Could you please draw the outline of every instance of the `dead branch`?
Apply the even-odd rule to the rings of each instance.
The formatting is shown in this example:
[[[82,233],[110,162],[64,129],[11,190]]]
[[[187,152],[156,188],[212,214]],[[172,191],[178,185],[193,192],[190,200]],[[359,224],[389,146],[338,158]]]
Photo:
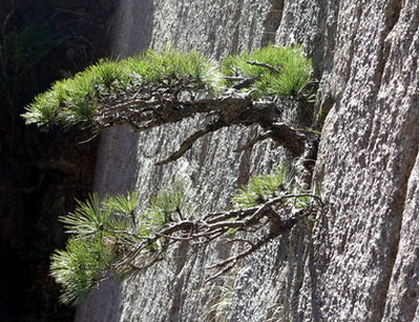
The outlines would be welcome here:
[[[248,78],[242,79],[244,78],[240,79],[239,78],[239,82],[233,85],[232,88],[237,90],[241,90],[242,89],[251,87],[251,86],[262,77],[259,76],[257,77]]]

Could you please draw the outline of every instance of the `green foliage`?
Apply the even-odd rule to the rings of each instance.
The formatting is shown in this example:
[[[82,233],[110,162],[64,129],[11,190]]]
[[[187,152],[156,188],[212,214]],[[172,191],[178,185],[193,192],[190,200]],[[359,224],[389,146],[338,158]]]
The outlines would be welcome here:
[[[232,198],[238,208],[250,208],[263,203],[269,199],[275,197],[280,193],[290,186],[290,170],[287,169],[286,164],[276,169],[273,173],[252,177],[248,184],[238,190],[238,193]]]
[[[57,251],[52,255],[51,274],[58,283],[62,285],[63,291],[61,299],[63,303],[76,305],[86,297],[92,289],[104,275],[111,265],[121,257],[123,251],[141,238],[130,232],[135,229],[132,216],[137,204],[137,197],[134,192],[126,196],[108,197],[101,203],[97,194],[92,195],[89,199],[84,202],[79,201],[75,212],[59,218],[65,224],[66,232],[73,235],[66,244],[66,249]]]
[[[253,177],[246,185],[238,189],[237,193],[232,199],[236,207],[241,209],[253,207],[264,203],[274,198],[287,195],[294,195],[294,197],[286,198],[283,203],[289,205],[296,209],[310,208],[311,204],[313,204],[313,194],[303,189],[294,179],[294,171],[284,164],[277,168],[274,172]],[[316,195],[321,194],[317,190]],[[235,233],[234,229],[231,233]]]
[[[185,196],[184,182],[176,181],[171,189],[163,190],[152,199],[144,214],[137,216],[135,212],[138,206],[138,195],[133,192],[126,195],[107,196],[101,202],[97,194],[93,194],[84,202],[79,201],[75,212],[59,218],[65,225],[66,232],[72,235],[67,244],[65,250],[58,250],[51,256],[51,275],[55,278],[56,282],[62,285],[63,292],[61,298],[63,303],[77,305],[85,298],[101,279],[106,278],[107,274],[115,274],[119,276],[125,276],[133,270],[128,266],[115,267],[117,262],[128,252],[133,250],[144,240],[149,238],[171,219],[175,220],[174,216],[190,216],[193,210]],[[161,246],[159,241],[149,246],[146,251],[154,252]]]
[[[146,210],[144,215],[147,222],[151,225],[156,227],[157,226],[162,225],[170,221],[174,221],[187,218],[192,215],[194,209],[190,203],[185,192],[185,186],[183,181],[175,181],[172,185],[170,189],[161,190],[155,197],[151,199],[149,206]]]
[[[125,215],[129,214],[132,215],[138,206],[138,194],[135,192],[129,192],[126,196],[122,195],[112,196],[108,196],[103,202],[106,208],[119,215]]]
[[[270,200],[271,206],[275,203],[284,209],[303,208],[312,212],[304,214],[303,218],[316,212],[312,207],[312,201],[317,196],[307,193],[294,193],[297,189],[286,166],[282,166],[271,174],[255,177],[244,187],[240,189],[234,199],[239,207],[248,209],[241,211],[230,211],[223,213],[208,214],[196,220],[192,217],[194,210],[186,193],[185,184],[181,181],[175,181],[170,188],[161,191],[153,197],[143,214],[135,214],[138,204],[138,197],[136,193],[130,193],[124,196],[107,196],[102,200],[95,194],[83,203],[79,201],[75,212],[59,218],[65,225],[66,232],[72,235],[65,250],[56,251],[51,258],[51,274],[62,287],[63,291],[61,299],[63,303],[76,304],[80,303],[100,281],[110,277],[119,277],[123,278],[139,269],[147,268],[162,259],[169,246],[176,241],[196,239],[209,242],[223,234],[228,235],[254,224],[245,220],[254,206]],[[232,294],[226,287],[220,300],[211,306],[208,313],[213,316],[227,317]],[[271,235],[269,239],[265,238],[259,247],[255,247],[215,265],[216,267],[235,262],[251,253],[273,238]],[[236,242],[246,241],[237,238]]]
[[[26,113],[23,115],[27,124],[34,123],[40,126],[59,124],[62,125],[70,125],[82,122],[88,122],[97,110],[99,94],[95,87],[97,83],[97,79],[94,74],[87,72],[77,73],[73,79],[66,79],[55,83],[50,90],[37,96],[32,104],[26,108]]]
[[[255,91],[253,95],[260,96],[265,96],[269,95],[280,96],[295,96],[309,83],[312,77],[312,61],[306,57],[300,46],[284,47],[269,46],[247,53],[228,57],[222,64],[222,69],[226,74],[231,76],[242,75],[249,77],[256,77],[258,80],[250,87]]]
[[[65,224],[66,232],[70,234],[75,234],[79,237],[88,237],[99,233],[102,234],[112,231],[123,231],[135,225],[133,218],[135,216],[134,212],[138,205],[136,193],[133,192],[126,195],[112,196],[108,196],[101,203],[97,194],[93,194],[84,202],[78,200],[78,205],[74,212],[61,217],[60,220]]]
[[[102,59],[94,65],[70,78],[56,82],[49,91],[36,97],[23,114],[27,124],[35,123],[39,126],[52,125],[69,125],[88,122],[100,111],[101,105],[108,96],[122,95],[131,90],[141,90],[148,94],[155,92],[163,91],[167,95],[172,95],[171,99],[179,99],[178,94],[184,92],[194,92],[207,91],[214,94],[221,94],[226,85],[223,74],[229,76],[236,75],[258,78],[250,88],[255,96],[290,96],[297,95],[311,81],[312,65],[311,60],[306,58],[301,47],[280,47],[268,46],[245,54],[227,57],[220,65],[203,55],[195,51],[183,53],[169,46],[160,53],[150,50],[140,55],[117,62],[107,59]]]
[[[95,194],[90,196],[90,198],[84,202],[78,201],[78,206],[73,214],[71,213],[65,216],[60,217],[60,220],[65,224],[66,232],[72,234],[76,234],[79,236],[84,237],[95,234],[104,229],[105,225],[109,225],[110,217],[111,213],[108,211],[104,211],[99,202],[99,198],[97,194]]]
[[[50,92],[39,94],[39,95],[35,97],[36,104],[33,104],[30,109],[28,109],[24,116],[27,123],[35,123],[38,125],[50,125],[56,123],[59,117],[59,111],[60,109],[57,101],[55,100],[54,93]]]
[[[211,92],[220,92],[223,87],[222,77],[214,62],[198,52],[181,53],[169,47],[160,54],[150,49],[143,54],[119,62],[115,62],[108,59],[101,59],[98,63],[75,75],[74,77],[56,82],[49,91],[36,97],[34,101],[26,109],[24,116],[28,125],[33,123],[41,126],[49,124],[68,125],[89,121],[98,112],[101,101],[112,93],[123,93],[133,87],[147,88],[151,91],[166,87],[177,89],[185,88],[198,90],[205,89]]]
[[[115,86],[115,87],[122,86],[123,88],[128,85],[129,78],[126,72],[121,64],[106,58],[99,60],[99,62],[88,68],[86,72],[89,74],[93,75],[94,81],[94,85],[98,87],[105,92]]]
[[[142,83],[160,85],[176,86],[183,85],[191,85],[200,88],[205,88],[213,92],[219,92],[222,88],[222,77],[217,68],[217,64],[203,55],[195,51],[184,53],[178,51],[171,47],[168,47],[159,54],[151,49],[147,50],[144,54],[130,58],[122,62],[124,68],[126,73],[137,79]]]
[[[55,252],[51,258],[51,274],[55,279],[57,283],[61,284],[63,291],[60,299],[64,303],[77,305],[90,293],[100,279],[104,277],[103,275],[113,258],[111,247],[105,244],[102,238],[95,237],[80,241],[80,239],[72,238],[67,242],[66,250],[60,250]]]

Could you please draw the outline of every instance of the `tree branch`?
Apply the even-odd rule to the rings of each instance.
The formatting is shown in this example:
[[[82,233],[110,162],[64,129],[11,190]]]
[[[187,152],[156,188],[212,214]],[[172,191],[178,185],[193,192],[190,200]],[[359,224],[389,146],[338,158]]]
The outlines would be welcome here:
[[[271,234],[271,233],[252,245],[250,248],[243,252],[237,255],[232,256],[222,261],[207,267],[206,266],[207,269],[222,268],[227,266],[228,264],[235,263],[241,259],[253,253],[264,245],[278,236],[279,235]]]
[[[141,252],[157,242],[159,239],[170,240],[173,242],[206,239],[203,243],[207,243],[225,234],[228,229],[233,228],[242,228],[253,227],[261,221],[263,217],[267,218],[270,226],[270,232],[265,236],[256,242],[252,242],[246,239],[236,239],[226,240],[229,242],[243,242],[247,243],[251,246],[245,251],[208,267],[210,269],[221,268],[224,273],[226,267],[233,267],[236,262],[245,257],[253,253],[260,248],[283,233],[289,231],[299,222],[313,212],[312,206],[301,210],[289,218],[282,218],[280,214],[272,207],[281,204],[286,200],[293,198],[310,197],[315,200],[318,206],[322,207],[323,203],[319,196],[307,193],[300,194],[288,194],[273,198],[261,205],[254,207],[226,212],[209,214],[198,220],[184,220],[164,226],[161,230],[146,238],[122,259],[113,266],[115,269],[128,264],[133,267],[142,268],[149,267],[168,250],[169,243],[163,243],[157,255],[148,263],[141,267],[134,264],[133,263]],[[281,209],[286,209],[284,204]],[[216,276],[220,275],[220,271]]]
[[[275,74],[279,74],[280,72],[280,70],[279,70],[273,66],[269,64],[265,63],[263,63],[255,61],[247,61],[245,62],[251,65],[262,67],[264,67],[268,69],[273,73]]]
[[[106,128],[118,125],[129,124],[136,131],[142,132],[162,125],[175,123],[199,114],[213,115],[218,121],[209,124],[184,141],[179,149],[165,160],[159,161],[156,165],[162,165],[178,159],[189,150],[198,138],[210,132],[216,131],[223,127],[239,125],[259,124],[266,132],[254,139],[247,145],[237,150],[240,151],[251,147],[259,141],[270,138],[290,151],[296,158],[304,152],[306,137],[284,123],[278,122],[277,118],[278,112],[277,107],[273,102],[265,101],[259,101],[253,102],[250,97],[241,93],[233,93],[229,96],[217,98],[206,98],[184,101],[179,101],[172,98],[166,99],[145,93],[141,94],[136,93],[137,98],[133,99],[132,93],[127,93],[118,97],[110,97],[105,100],[103,109],[94,116],[91,124],[95,132],[99,132]]]
[[[172,154],[166,159],[155,163],[155,165],[162,165],[167,164],[178,159],[182,156],[183,156],[185,152],[187,152],[198,139],[203,136],[211,132],[216,131],[221,128],[225,126],[225,123],[221,121],[217,121],[207,125],[201,130],[195,133],[182,143],[181,147],[176,152]]]
[[[247,150],[253,148],[253,146],[259,142],[260,142],[272,137],[274,134],[275,133],[271,130],[262,133],[255,137],[249,142],[243,146],[233,151],[235,152],[239,152]]]

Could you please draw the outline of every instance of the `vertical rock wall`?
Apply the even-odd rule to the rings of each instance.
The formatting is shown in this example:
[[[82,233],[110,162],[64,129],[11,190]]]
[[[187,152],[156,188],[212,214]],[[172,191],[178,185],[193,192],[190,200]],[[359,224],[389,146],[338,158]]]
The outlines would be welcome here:
[[[223,245],[206,249],[182,245],[171,254],[171,260],[165,261],[121,285],[114,282],[104,283],[78,311],[77,321],[289,321],[414,321],[418,303],[418,166],[416,162],[418,151],[418,7],[417,1],[389,0],[355,1],[293,0],[227,1],[223,0],[143,1],[123,0],[120,5],[116,30],[115,55],[126,56],[150,46],[160,49],[169,41],[184,49],[196,48],[216,58],[272,42],[281,44],[302,43],[314,61],[315,76],[320,81],[316,107],[326,115],[315,174],[315,184],[321,188],[326,207],[315,222],[301,225],[249,258],[222,281],[207,286],[202,283],[208,273],[203,267],[232,251]],[[266,172],[281,162],[285,152],[271,143],[261,144],[251,152],[237,153],[232,152],[256,132],[255,128],[232,127],[204,138],[183,158],[167,166],[156,167],[152,164],[175,149],[204,120],[198,119],[136,135],[123,128],[110,130],[102,138],[96,177],[96,189],[102,193],[118,193],[133,189],[139,190],[141,200],[147,200],[153,192],[169,183],[174,176],[184,178],[202,212],[222,209],[238,185],[257,173]],[[230,312],[219,304],[230,303]]]

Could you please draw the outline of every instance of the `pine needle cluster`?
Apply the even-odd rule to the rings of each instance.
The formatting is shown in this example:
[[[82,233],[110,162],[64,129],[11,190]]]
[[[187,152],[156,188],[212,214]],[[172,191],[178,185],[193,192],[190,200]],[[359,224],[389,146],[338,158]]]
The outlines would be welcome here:
[[[191,214],[192,208],[184,194],[184,184],[180,181],[173,183],[173,188],[161,191],[152,200],[144,213],[140,215],[135,213],[138,206],[138,197],[136,193],[130,193],[126,195],[110,196],[100,200],[97,194],[93,194],[89,199],[83,202],[79,201],[76,211],[60,218],[66,230],[71,236],[67,243],[65,250],[57,250],[51,257],[51,274],[62,287],[61,301],[66,304],[79,305],[100,281],[112,276],[125,277],[133,271],[132,267],[117,264],[124,256],[136,249],[137,245],[151,236],[165,225],[173,215],[183,216]],[[161,241],[156,241],[147,248],[146,253],[154,253],[159,250]],[[136,254],[140,256],[148,254]]]
[[[129,246],[136,243],[141,236],[134,233],[136,227],[133,221],[135,210],[137,206],[137,197],[135,193],[131,193],[125,196],[107,197],[101,203],[97,194],[91,195],[89,199],[83,202],[79,201],[75,212],[59,218],[63,222],[67,233],[71,234],[65,250],[58,250],[52,255],[51,272],[57,283],[62,284],[63,292],[61,298],[63,303],[77,304],[88,295],[96,284],[105,277],[105,273],[112,263],[119,259]]]
[[[176,50],[172,47],[168,47],[160,53],[149,49],[144,53],[118,62],[107,59],[102,59],[95,64],[71,78],[58,81],[47,91],[35,97],[34,101],[28,106],[23,116],[28,124],[34,124],[44,127],[55,125],[70,126],[76,124],[87,123],[102,110],[104,101],[111,96],[116,97],[127,92],[148,93],[176,93],[181,92],[198,93],[203,92],[217,96],[223,93],[231,83],[225,80],[233,76],[239,76],[245,78],[254,78],[249,87],[257,97],[262,96],[294,96],[311,81],[312,61],[306,57],[301,47],[281,47],[270,46],[239,55],[231,56],[219,63],[196,51],[184,53]]]
[[[263,203],[270,199],[275,197],[284,192],[289,185],[290,187],[292,178],[289,175],[289,171],[285,164],[275,170],[273,173],[265,174],[253,177],[247,184],[237,190],[239,191],[234,195],[233,200],[236,207],[241,208],[249,208]]]
[[[284,96],[289,97],[296,96],[304,88],[308,85],[312,78],[312,63],[311,59],[307,58],[301,46],[285,47],[269,46],[239,55],[234,55],[229,57],[223,62],[222,67],[225,74],[233,76],[245,75],[256,79],[255,83],[249,88],[254,90],[254,96],[258,97],[263,96]]]
[[[206,90],[212,93],[219,93],[223,87],[223,78],[218,70],[217,65],[214,61],[195,51],[187,53],[182,53],[170,47],[159,53],[149,49],[143,54],[117,62],[109,59],[102,59],[97,63],[89,67],[85,71],[78,73],[72,78],[58,81],[52,85],[51,89],[37,96],[32,104],[26,108],[26,112],[23,116],[28,124],[34,123],[39,126],[52,125],[73,125],[77,123],[89,122],[93,115],[99,111],[101,103],[108,95],[123,93],[135,88],[140,90],[157,91],[161,88],[182,87],[195,91]]]
[[[146,210],[144,215],[147,219],[147,222],[155,227],[159,227],[166,223],[173,221],[177,221],[185,219],[191,216],[194,212],[194,208],[189,199],[185,189],[185,185],[183,181],[175,180],[169,189],[161,189],[158,194],[151,199],[149,205]]]
[[[271,173],[259,175],[251,178],[249,182],[238,190],[232,199],[235,207],[241,209],[254,207],[263,204],[271,199],[287,194],[302,194],[303,190],[295,180],[294,170],[285,163],[278,167]],[[295,198],[287,199],[285,202],[291,205],[296,209],[308,208],[313,198],[303,195]]]

